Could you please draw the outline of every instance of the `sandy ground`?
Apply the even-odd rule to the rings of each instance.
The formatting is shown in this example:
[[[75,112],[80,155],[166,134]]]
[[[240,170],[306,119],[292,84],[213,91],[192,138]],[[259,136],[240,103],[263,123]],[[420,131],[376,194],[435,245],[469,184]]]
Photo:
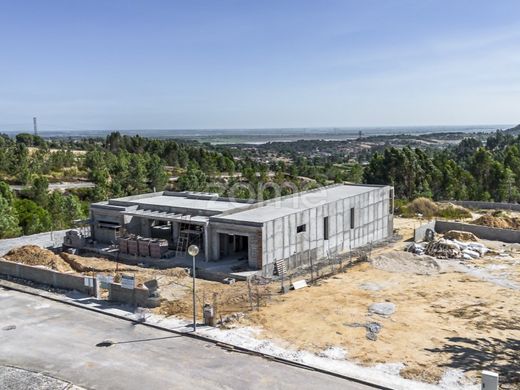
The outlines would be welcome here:
[[[250,315],[248,324],[263,329],[261,337],[284,341],[288,346],[315,352],[333,347],[343,347],[349,360],[365,365],[374,365],[380,363],[404,363],[405,367],[400,371],[403,377],[434,383],[438,382],[447,368],[457,368],[466,371],[469,378],[476,379],[481,369],[490,369],[501,373],[503,383],[508,383],[509,388],[520,388],[520,360],[518,352],[520,348],[520,255],[518,245],[509,245],[498,242],[482,241],[485,245],[505,253],[463,263],[455,260],[439,260],[441,271],[432,275],[390,272],[375,268],[369,263],[358,264],[346,272],[321,281],[312,287],[276,297],[273,303]],[[389,302],[396,304],[396,313],[387,317],[371,314],[367,310],[372,303]],[[375,321],[383,326],[376,341],[368,340],[366,328],[352,325]],[[397,218],[395,226],[405,238],[411,237],[416,221]],[[399,242],[378,250],[373,256],[405,247],[406,243]]]

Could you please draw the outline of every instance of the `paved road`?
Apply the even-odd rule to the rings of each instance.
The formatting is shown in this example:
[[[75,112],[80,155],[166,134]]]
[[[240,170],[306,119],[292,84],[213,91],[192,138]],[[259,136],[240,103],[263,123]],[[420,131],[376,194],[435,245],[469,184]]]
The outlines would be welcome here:
[[[89,188],[94,188],[95,184],[92,182],[61,182],[57,183],[49,183],[49,191],[62,190],[72,189]],[[18,185],[10,185],[11,190],[19,191],[30,188],[30,186]]]
[[[27,236],[23,236],[15,238],[8,239],[4,239],[0,240],[0,256],[3,256],[13,248],[22,246],[27,245],[37,245],[46,248],[60,246],[62,245],[65,234],[69,229],[57,231],[41,233]]]
[[[259,357],[226,351],[212,344],[121,320],[86,310],[22,293],[0,288],[0,365],[8,365],[46,373],[84,388],[95,389],[178,389],[185,388],[208,389],[322,389],[366,390],[368,387],[331,376],[267,360]],[[107,340],[114,342],[110,347],[95,346]]]

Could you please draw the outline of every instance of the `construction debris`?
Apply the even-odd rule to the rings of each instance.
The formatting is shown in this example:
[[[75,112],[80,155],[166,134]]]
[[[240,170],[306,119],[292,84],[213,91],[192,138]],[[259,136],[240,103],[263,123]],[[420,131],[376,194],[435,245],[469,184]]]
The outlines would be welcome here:
[[[395,313],[396,309],[396,305],[390,302],[382,302],[380,303],[375,303],[371,304],[368,308],[369,313],[384,316],[386,317],[391,315]]]
[[[461,259],[470,260],[484,256],[489,250],[485,245],[475,242],[466,243],[456,240],[441,239],[439,240],[430,242],[423,246],[419,244],[413,244],[408,247],[407,251],[420,255],[425,254],[440,259]]]
[[[474,242],[478,241],[478,237],[473,234],[474,233],[464,231],[454,230],[450,230],[444,234],[444,238],[447,239],[453,240],[470,241]]]
[[[377,322],[370,322],[363,324],[359,323],[343,324],[350,327],[362,327],[366,329],[367,333],[366,332],[366,337],[368,340],[375,341],[377,340],[377,334],[380,333],[380,332],[383,327],[383,325]]]
[[[301,279],[303,280],[296,281],[292,283],[292,286],[294,290],[296,290],[302,288],[307,287],[307,284],[305,279]]]

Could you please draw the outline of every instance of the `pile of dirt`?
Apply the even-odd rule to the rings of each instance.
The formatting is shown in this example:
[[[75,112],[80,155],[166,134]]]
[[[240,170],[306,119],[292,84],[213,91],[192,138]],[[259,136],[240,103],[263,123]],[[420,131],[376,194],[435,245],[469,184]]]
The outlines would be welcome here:
[[[475,242],[478,241],[478,237],[476,237],[473,233],[469,232],[454,230],[450,230],[444,234],[444,238],[452,240],[467,241],[471,241]]]
[[[60,253],[60,257],[72,268],[78,272],[86,273],[95,272],[104,272],[127,271],[140,271],[139,267],[118,263],[114,261],[93,257],[86,257],[74,255],[64,252]]]
[[[424,256],[419,256],[412,253],[400,251],[390,251],[372,259],[370,262],[374,268],[389,272],[408,273],[420,275],[431,275],[438,274],[440,270],[440,266],[434,257],[423,255]]]
[[[160,307],[158,313],[165,316],[170,316],[174,315],[181,316],[189,316],[192,312],[192,307],[182,300],[171,300],[162,302]]]
[[[28,245],[13,249],[7,253],[4,257],[6,260],[33,266],[42,266],[61,272],[74,272],[74,269],[65,261],[59,256],[48,250],[35,245]]]
[[[472,222],[474,224],[496,228],[513,229],[520,230],[520,218],[516,217],[500,216],[496,216],[489,214],[485,214],[480,217]]]

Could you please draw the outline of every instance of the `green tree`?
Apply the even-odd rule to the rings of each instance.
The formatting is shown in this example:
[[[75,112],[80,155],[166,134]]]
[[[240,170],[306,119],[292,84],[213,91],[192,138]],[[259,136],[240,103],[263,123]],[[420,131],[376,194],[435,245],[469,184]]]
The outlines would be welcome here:
[[[34,179],[33,184],[29,190],[29,195],[32,200],[42,207],[46,208],[48,203],[49,189],[49,182],[45,177],[39,176]]]
[[[164,168],[164,165],[160,158],[156,155],[152,155],[149,160],[147,166],[147,171],[148,181],[151,189],[155,189],[157,191],[163,191],[168,181],[168,176]]]
[[[15,198],[13,193],[5,182],[0,181],[0,239],[15,237],[19,235],[21,231],[19,224],[18,216],[13,206]]]
[[[201,170],[195,169],[189,169],[184,175],[180,176],[177,182],[177,188],[181,191],[205,191],[207,184],[207,179],[205,174]]]
[[[31,200],[27,199],[15,199],[14,205],[19,219],[19,223],[23,231],[24,235],[28,235],[48,231],[52,228],[51,218],[47,210],[39,206]]]

